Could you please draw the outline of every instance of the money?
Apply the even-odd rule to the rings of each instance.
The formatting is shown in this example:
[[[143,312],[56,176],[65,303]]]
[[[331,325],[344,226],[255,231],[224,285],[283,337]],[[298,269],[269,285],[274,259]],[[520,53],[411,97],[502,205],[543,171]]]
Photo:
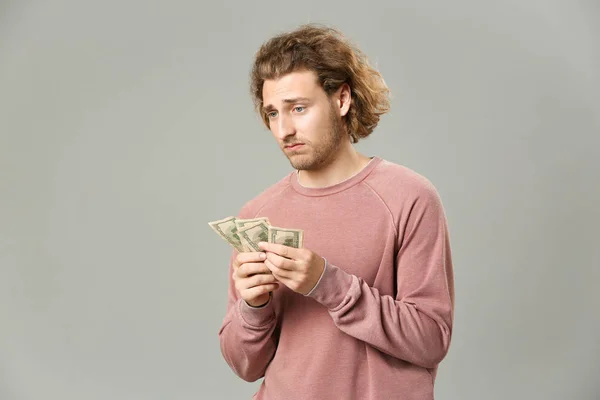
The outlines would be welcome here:
[[[303,248],[303,231],[296,229],[292,229],[269,226],[268,231],[268,242],[272,243],[276,243],[291,247],[298,248]]]
[[[252,246],[244,236],[239,235],[239,231],[247,227],[253,226],[260,222],[265,222],[267,226],[271,224],[267,217],[258,217],[260,218],[246,219],[235,219],[235,222],[240,240],[243,247],[245,251],[254,251]]]
[[[230,216],[223,219],[207,223],[211,228],[223,239],[227,242],[239,252],[258,252],[263,251],[257,246],[260,241],[274,243],[302,249],[304,232],[300,229],[296,229],[277,227],[272,226],[268,218],[264,217],[259,217],[251,219],[239,219],[233,216]]]
[[[223,219],[211,222],[208,223],[211,228],[223,239],[229,243],[232,246],[239,252],[243,252],[245,250],[237,233],[237,227],[235,223],[236,218],[232,216]]]
[[[251,251],[258,252],[262,251],[258,245],[259,242],[268,242],[268,233],[270,225],[263,221],[247,226],[238,231],[241,240],[245,243],[247,247],[247,251]]]

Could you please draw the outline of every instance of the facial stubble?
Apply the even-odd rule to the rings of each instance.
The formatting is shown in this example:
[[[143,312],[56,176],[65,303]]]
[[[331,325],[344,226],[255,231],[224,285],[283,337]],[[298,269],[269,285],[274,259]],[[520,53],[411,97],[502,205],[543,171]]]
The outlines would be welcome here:
[[[315,146],[311,143],[305,143],[306,148],[302,149],[301,153],[305,151],[308,153],[287,155],[292,167],[297,170],[316,170],[334,161],[339,149],[343,145],[343,141],[347,136],[344,131],[342,123],[338,118],[335,112],[334,105],[330,101],[329,126],[326,136],[318,146]]]

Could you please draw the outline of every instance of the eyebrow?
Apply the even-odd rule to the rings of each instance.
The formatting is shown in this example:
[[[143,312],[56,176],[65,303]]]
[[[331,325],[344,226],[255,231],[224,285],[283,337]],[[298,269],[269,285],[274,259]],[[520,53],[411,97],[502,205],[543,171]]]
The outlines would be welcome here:
[[[304,102],[305,103],[310,102],[310,99],[305,97],[294,97],[296,98],[283,99],[282,102],[287,104],[291,104],[300,102]],[[269,104],[265,106],[262,109],[263,112],[267,112],[275,109],[274,105]]]

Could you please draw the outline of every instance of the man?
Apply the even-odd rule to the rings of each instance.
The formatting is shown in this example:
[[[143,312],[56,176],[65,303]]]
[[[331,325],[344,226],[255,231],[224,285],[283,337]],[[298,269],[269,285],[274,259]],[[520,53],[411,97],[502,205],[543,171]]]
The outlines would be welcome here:
[[[300,249],[262,242],[262,252],[233,252],[230,262],[230,278],[228,309],[219,333],[222,354],[233,371],[246,382],[265,377],[254,399],[351,400],[432,400],[438,363],[446,356],[451,339],[454,305],[453,271],[447,222],[439,195],[430,181],[408,168],[374,156],[370,157],[357,153],[352,144],[370,134],[389,107],[388,90],[383,80],[357,48],[351,44],[335,29],[309,24],[272,38],[258,50],[251,77],[252,92],[258,112],[295,170],[243,206],[238,218],[267,217],[272,225],[304,230],[304,246]]]

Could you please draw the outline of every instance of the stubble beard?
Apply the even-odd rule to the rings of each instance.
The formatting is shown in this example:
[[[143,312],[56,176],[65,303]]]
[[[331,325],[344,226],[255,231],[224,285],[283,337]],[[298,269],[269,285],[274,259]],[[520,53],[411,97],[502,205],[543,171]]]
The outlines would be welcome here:
[[[330,109],[330,115],[329,122],[331,129],[327,135],[320,144],[316,147],[309,143],[305,143],[305,149],[302,149],[302,153],[298,154],[288,155],[288,159],[292,167],[297,170],[316,170],[334,161],[339,149],[342,147],[345,134],[342,126],[342,122],[337,119],[332,105]]]

